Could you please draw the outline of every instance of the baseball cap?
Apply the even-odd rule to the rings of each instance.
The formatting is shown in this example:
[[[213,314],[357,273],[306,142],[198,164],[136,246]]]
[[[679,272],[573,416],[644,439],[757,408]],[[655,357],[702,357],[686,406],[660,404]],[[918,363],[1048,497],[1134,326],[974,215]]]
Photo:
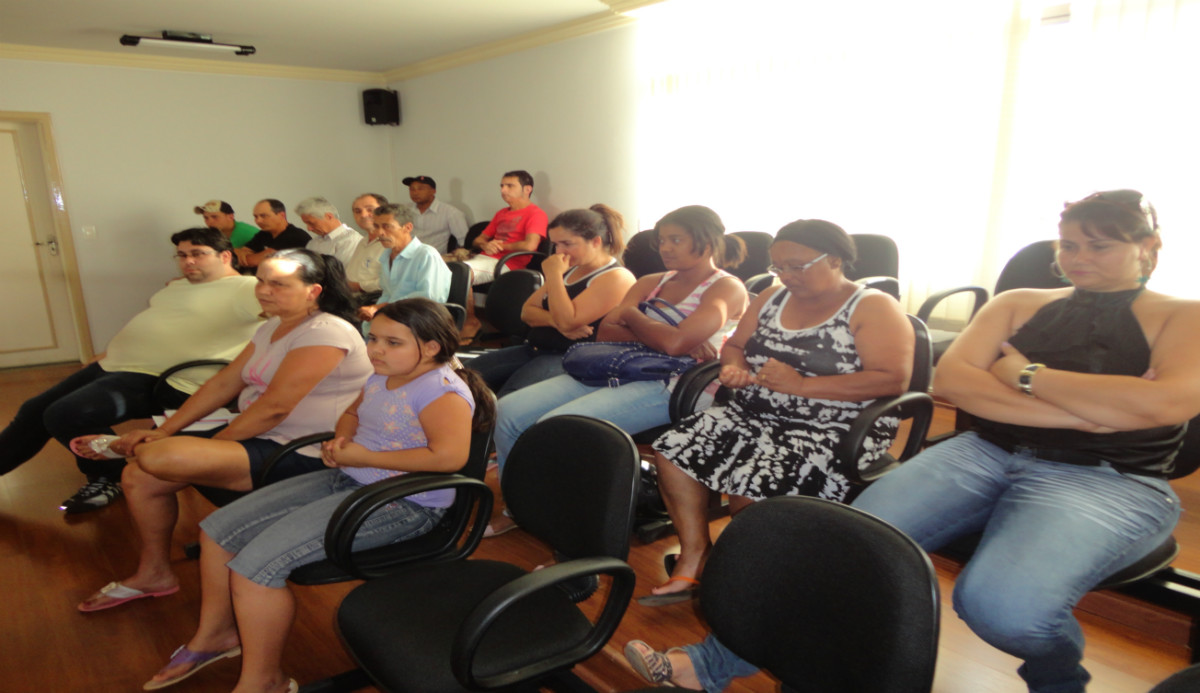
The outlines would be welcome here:
[[[408,186],[415,182],[423,183],[436,190],[437,186],[435,180],[427,176],[421,175],[414,177],[407,177],[402,180],[402,185]]]
[[[234,210],[229,203],[219,200],[210,200],[203,205],[194,207],[194,213],[199,214],[218,212],[228,214],[233,214]]]

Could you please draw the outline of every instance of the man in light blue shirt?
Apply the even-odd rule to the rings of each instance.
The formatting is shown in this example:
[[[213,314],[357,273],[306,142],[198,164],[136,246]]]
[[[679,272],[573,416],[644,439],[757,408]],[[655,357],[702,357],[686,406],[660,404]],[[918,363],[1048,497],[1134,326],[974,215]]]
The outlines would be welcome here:
[[[379,239],[385,250],[380,257],[380,287],[382,294],[377,305],[364,306],[360,311],[360,317],[364,320],[363,331],[367,333],[370,320],[382,305],[406,298],[423,297],[443,304],[448,300],[452,274],[438,251],[413,236],[413,209],[395,204],[386,204],[375,209],[373,220]]]

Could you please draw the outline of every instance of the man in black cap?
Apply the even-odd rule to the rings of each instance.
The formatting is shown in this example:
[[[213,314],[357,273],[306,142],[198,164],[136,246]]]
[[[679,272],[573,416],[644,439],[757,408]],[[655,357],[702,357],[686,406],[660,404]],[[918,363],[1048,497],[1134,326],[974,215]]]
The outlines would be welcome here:
[[[463,213],[455,207],[435,200],[436,190],[436,182],[430,177],[422,175],[403,179],[403,184],[409,187],[410,198],[415,209],[413,234],[424,243],[433,247],[439,252],[444,253],[455,247],[461,247],[464,242],[467,229],[467,224]],[[454,246],[449,245],[451,237],[455,242]]]

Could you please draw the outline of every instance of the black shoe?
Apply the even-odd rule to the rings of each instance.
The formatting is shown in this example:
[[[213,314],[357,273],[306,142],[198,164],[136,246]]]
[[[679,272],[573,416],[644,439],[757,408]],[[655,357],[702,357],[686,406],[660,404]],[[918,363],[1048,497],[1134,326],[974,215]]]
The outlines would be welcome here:
[[[104,507],[123,495],[120,485],[104,478],[100,478],[87,484],[79,489],[75,494],[63,502],[59,508],[69,514],[77,514],[93,511]]]

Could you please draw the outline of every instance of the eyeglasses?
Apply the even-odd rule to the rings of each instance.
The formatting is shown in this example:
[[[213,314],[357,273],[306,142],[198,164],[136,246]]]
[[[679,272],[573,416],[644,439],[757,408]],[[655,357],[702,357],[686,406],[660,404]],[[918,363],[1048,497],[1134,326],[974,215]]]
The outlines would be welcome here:
[[[772,274],[777,276],[785,274],[799,274],[803,273],[828,256],[828,253],[823,253],[809,262],[802,265],[788,265],[780,266],[772,265],[768,266],[767,271]]]
[[[216,255],[215,251],[209,250],[192,250],[187,252],[176,252],[172,257],[178,261],[185,261],[188,259],[198,260],[210,255]]]

